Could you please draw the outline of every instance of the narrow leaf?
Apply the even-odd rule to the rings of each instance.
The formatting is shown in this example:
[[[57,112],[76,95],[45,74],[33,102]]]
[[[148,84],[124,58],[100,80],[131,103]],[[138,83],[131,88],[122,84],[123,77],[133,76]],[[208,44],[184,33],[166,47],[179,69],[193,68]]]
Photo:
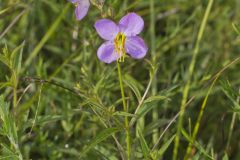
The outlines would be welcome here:
[[[10,87],[11,85],[11,83],[9,82],[0,82],[0,89],[6,87]]]
[[[149,156],[150,150],[142,133],[139,129],[138,132],[140,139],[141,146],[143,154],[145,158],[146,159],[150,159]]]
[[[235,31],[238,35],[240,35],[240,31],[238,27],[237,28],[236,24],[232,23],[232,26]]]
[[[6,58],[8,57],[3,56],[5,55],[0,54],[0,62],[1,62],[7,66],[9,69],[10,67],[10,63],[8,59]]]
[[[158,153],[158,158],[156,159],[159,159],[165,152],[167,150],[174,139],[176,135],[173,135],[168,141],[167,139],[167,143],[166,141],[159,150]]]
[[[133,117],[137,117],[135,116],[137,115],[128,113],[126,112],[118,111],[112,114],[115,116],[115,115],[118,116],[122,116]]]
[[[227,153],[226,152],[222,160],[229,160]]]
[[[139,102],[141,98],[141,92],[140,94],[139,87],[141,86],[134,78],[129,75],[125,75],[127,76],[124,76],[124,82],[127,86],[131,88],[131,89],[134,93],[136,97],[138,100]]]
[[[165,96],[161,96],[159,95],[157,96],[152,96],[148,98],[143,102],[145,103],[149,103],[154,101],[158,101],[166,99],[170,100]]]
[[[102,131],[88,144],[86,148],[85,147],[81,153],[83,155],[84,155],[98,144],[106,139],[113,134],[122,130],[118,128],[108,128]]]
[[[145,115],[151,110],[156,107],[158,107],[158,105],[155,105],[152,103],[149,102],[154,102],[167,99],[167,97],[161,96],[153,96],[151,97],[146,100],[145,101],[143,105],[139,110],[137,114],[138,114],[138,119],[143,116]]]
[[[22,55],[21,55],[23,48],[23,47],[25,43],[24,41],[23,43],[15,48],[12,52],[10,57],[10,61],[12,65],[13,69],[18,69],[19,64],[20,66],[19,61],[21,64]]]
[[[210,156],[204,148],[196,141],[194,141],[193,145],[202,153],[207,157],[208,157],[208,158],[213,160],[214,158]],[[188,141],[192,143],[193,140],[187,133],[183,128],[182,131],[181,131],[183,135]]]

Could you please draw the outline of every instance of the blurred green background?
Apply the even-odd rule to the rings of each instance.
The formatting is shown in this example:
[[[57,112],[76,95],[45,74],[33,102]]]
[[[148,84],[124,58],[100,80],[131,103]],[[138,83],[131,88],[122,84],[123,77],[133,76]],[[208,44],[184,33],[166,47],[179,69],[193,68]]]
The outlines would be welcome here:
[[[215,0],[209,14],[202,38],[199,44],[199,50],[197,54],[195,68],[189,78],[189,69],[196,46],[197,37],[209,0],[92,0],[88,15],[81,21],[76,21],[74,13],[75,6],[65,0],[0,0],[0,53],[7,57],[1,56],[0,71],[0,93],[4,97],[0,102],[1,107],[0,114],[0,159],[56,159],[106,159],[113,160],[123,158],[112,136],[116,136],[125,151],[125,135],[124,130],[116,130],[107,136],[108,128],[120,128],[124,123],[124,117],[127,113],[122,113],[121,95],[118,79],[116,63],[106,64],[99,61],[96,55],[97,49],[102,42],[93,27],[95,21],[103,17],[112,19],[116,22],[128,12],[135,12],[142,16],[145,22],[145,28],[141,35],[149,47],[149,51],[146,57],[141,60],[126,58],[125,62],[121,64],[127,101],[131,115],[127,115],[131,119],[146,90],[146,96],[142,105],[141,116],[131,128],[132,159],[154,159],[155,151],[159,153],[158,159],[168,160],[173,158],[174,140],[168,141],[177,134],[178,118],[167,128],[155,149],[146,156],[142,144],[143,140],[151,150],[159,137],[167,126],[180,110],[183,92],[186,83],[190,79],[188,99],[192,101],[187,105],[183,120],[183,125],[180,136],[177,159],[183,159],[192,133],[203,102],[212,83],[214,75],[227,66],[211,90],[201,121],[199,130],[194,144],[191,148],[191,159],[226,159],[240,160],[240,129],[239,118],[240,76],[238,59],[240,51],[240,39],[236,29],[240,27],[240,0]],[[4,60],[12,64],[7,66]],[[14,101],[14,91],[17,97]],[[235,60],[234,64],[227,65]],[[147,90],[148,83],[151,87]],[[137,130],[141,131],[140,137]]]

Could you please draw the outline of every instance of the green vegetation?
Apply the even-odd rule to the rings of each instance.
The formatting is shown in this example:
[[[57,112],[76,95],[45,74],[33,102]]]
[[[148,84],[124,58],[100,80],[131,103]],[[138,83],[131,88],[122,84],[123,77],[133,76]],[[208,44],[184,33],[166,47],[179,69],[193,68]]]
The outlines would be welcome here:
[[[91,0],[91,5],[87,16],[81,21],[76,20],[74,12],[75,6],[68,1],[46,0],[0,0],[0,159],[9,160],[46,159],[122,160],[172,160],[205,159],[240,160],[240,71],[240,0],[115,0]],[[144,18],[145,26],[141,34],[149,49],[146,57],[140,60],[126,57],[124,62],[117,62],[106,64],[100,61],[97,56],[97,49],[103,42],[94,28],[94,23],[101,18],[109,18],[116,22],[129,12],[135,12]]]

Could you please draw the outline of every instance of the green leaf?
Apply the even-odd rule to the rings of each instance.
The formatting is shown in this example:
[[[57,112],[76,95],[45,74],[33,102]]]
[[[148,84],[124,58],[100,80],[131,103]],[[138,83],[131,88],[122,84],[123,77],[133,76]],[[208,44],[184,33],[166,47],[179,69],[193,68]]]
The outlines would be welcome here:
[[[162,96],[158,95],[159,96],[152,96],[148,98],[143,102],[145,103],[149,103],[154,101],[158,101],[166,99],[169,100],[166,96]]]
[[[210,159],[214,160],[214,158],[208,154],[206,150],[196,141],[194,141],[194,146],[202,153],[207,157]],[[183,128],[181,131],[183,135],[188,141],[192,143],[193,140],[192,139]]]
[[[168,141],[167,139],[167,143],[166,141],[159,150],[158,153],[158,157],[157,155],[158,158],[156,159],[158,159],[163,155],[170,145],[174,139],[176,135],[173,135]]]
[[[139,102],[141,99],[141,92],[140,94],[139,88],[141,88],[141,85],[136,81],[138,80],[136,80],[132,77],[129,75],[125,75],[123,80],[126,85],[131,88],[131,89],[134,93],[136,97],[138,100]]]
[[[240,106],[238,102],[237,103],[237,98],[239,95],[239,93],[233,89],[233,88],[229,82],[227,81],[221,81],[221,88],[224,93],[233,104],[232,108],[234,112],[236,112],[240,113]]]
[[[143,105],[139,110],[137,114],[138,114],[138,119],[143,116],[145,115],[151,110],[156,107],[158,107],[158,105],[151,103],[149,102],[154,102],[167,99],[167,97],[163,96],[153,96],[151,97],[150,97],[146,100],[145,101]]]
[[[0,157],[0,160],[18,160],[18,158],[17,154],[15,154],[13,150],[9,147],[6,145],[2,143],[1,145],[2,149],[1,155],[2,154]]]
[[[140,140],[142,151],[145,158],[146,159],[150,159],[149,156],[150,150],[142,133],[139,129],[138,132]]]
[[[88,144],[87,143],[87,147],[83,149],[84,150],[80,153],[83,155],[84,155],[98,144],[106,139],[113,134],[122,130],[123,129],[115,128],[108,128],[102,131]]]
[[[9,104],[5,103],[4,98],[3,96],[0,96],[0,119],[4,122],[2,123],[6,123],[8,120],[9,110],[8,112],[9,108]]]
[[[229,160],[227,153],[226,152],[222,160]]]
[[[3,14],[12,8],[12,6],[8,7],[4,9],[0,10],[0,15]]]
[[[10,142],[14,147],[14,148],[19,155],[21,155],[18,145],[18,141],[17,130],[14,119],[13,120],[12,116],[9,111],[9,104],[4,101],[4,97],[2,96],[0,96],[0,118],[2,121],[2,128],[3,133],[7,135],[7,137]]]
[[[36,120],[35,125],[46,125],[48,123],[57,121],[65,119],[65,117],[61,115],[49,115],[45,116],[38,116],[37,118],[37,122]],[[32,126],[32,125],[34,121],[34,119],[30,119],[32,120],[27,120],[29,121],[25,122],[24,127],[25,129]]]
[[[192,158],[192,160],[200,160],[201,156],[201,154],[200,153],[196,153]]]
[[[136,117],[136,115],[134,114],[126,113],[128,112],[116,111],[118,112],[114,112],[113,115],[116,116],[114,115],[119,116],[132,117]]]
[[[154,132],[154,128],[155,129],[159,128],[169,123],[171,121],[168,119],[161,118],[163,119],[158,119],[152,122],[145,126],[144,131],[145,135],[148,135]]]
[[[9,104],[4,101],[4,97],[2,96],[0,96],[0,117],[3,123],[3,129],[10,139],[8,139],[14,143],[16,143],[17,139],[17,135],[16,128],[14,121],[9,112]]]
[[[10,62],[8,58],[1,54],[0,55],[0,61],[4,64],[9,68],[10,68]]]
[[[12,87],[11,82],[0,82],[0,89],[6,87],[11,87],[11,85]]]
[[[18,69],[21,65],[22,55],[23,49],[25,42],[25,40],[21,45],[17,46],[12,52],[10,57],[10,61],[12,64],[13,69],[20,70]],[[20,54],[19,52],[20,50]]]
[[[235,31],[239,36],[240,34],[240,29],[235,25],[237,24],[232,23],[232,26]]]

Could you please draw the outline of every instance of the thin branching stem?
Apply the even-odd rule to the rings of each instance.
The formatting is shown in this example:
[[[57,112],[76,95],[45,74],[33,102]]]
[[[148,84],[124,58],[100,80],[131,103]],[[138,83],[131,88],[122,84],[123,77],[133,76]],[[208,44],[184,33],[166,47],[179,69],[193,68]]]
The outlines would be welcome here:
[[[154,65],[156,65],[156,39],[155,30],[156,32],[155,25],[156,21],[155,12],[155,2],[154,0],[150,0],[150,29],[151,51],[152,60]],[[155,73],[155,76],[153,78],[152,87],[151,89],[152,95],[156,95],[157,91],[157,76]],[[159,130],[154,128],[152,136],[152,141],[153,143],[156,142],[156,141],[159,136]],[[152,112],[152,116],[153,122],[158,120],[158,108],[156,107],[155,106]]]
[[[163,131],[159,137],[157,141],[154,145],[151,151],[154,151],[157,147],[161,140],[163,136],[172,124],[175,122],[179,115],[181,111],[179,111],[171,120]],[[189,105],[195,98],[196,97],[192,97],[186,104],[184,107],[186,108],[188,105],[189,107]]]
[[[156,69],[153,74],[150,78],[149,82],[143,95],[134,113],[136,116],[138,112],[141,107],[142,106],[145,99],[149,91],[153,81],[156,71]],[[131,128],[132,127],[137,119],[136,117],[133,117],[130,122],[129,124]]]
[[[34,125],[35,126],[37,119],[39,108],[41,99],[41,95],[43,86],[43,83],[41,83],[39,94],[37,106],[36,111],[33,122],[31,129],[29,133],[30,136],[31,134],[31,133],[33,129]]]
[[[128,112],[128,109],[126,103],[124,91],[122,76],[120,62],[117,62],[118,70],[119,80],[121,91],[123,106],[124,111],[127,112]],[[128,118],[126,115],[125,119],[126,135],[127,152],[128,159],[130,159],[131,155],[131,141],[130,134],[129,125]]]
[[[125,156],[126,157],[124,153],[124,150],[122,146],[116,137],[114,133],[112,136],[117,146],[120,153],[122,159],[125,160]],[[105,128],[108,128],[109,127],[97,112],[91,105],[91,108],[92,110],[99,119],[102,124],[103,124]]]

